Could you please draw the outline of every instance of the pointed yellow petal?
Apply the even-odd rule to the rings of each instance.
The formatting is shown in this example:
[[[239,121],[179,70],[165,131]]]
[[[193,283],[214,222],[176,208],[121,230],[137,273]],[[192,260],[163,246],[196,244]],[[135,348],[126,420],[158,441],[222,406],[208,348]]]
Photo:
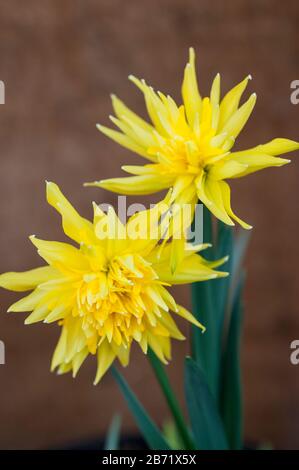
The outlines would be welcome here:
[[[130,347],[126,347],[122,344],[116,347],[113,341],[111,345],[114,351],[120,362],[123,367],[127,367],[129,363]]]
[[[99,124],[97,124],[97,129],[105,135],[122,146],[147,159],[152,161],[156,161],[155,157],[148,154],[147,149],[139,145],[133,140],[126,135],[122,133],[109,128]]]
[[[34,309],[32,313],[26,318],[24,323],[26,324],[26,325],[35,323],[45,319],[49,311],[48,307],[46,304],[42,304]]]
[[[299,144],[298,142],[283,138],[276,138],[271,141],[246,150],[234,153],[233,155],[237,155],[239,156],[246,155],[265,154],[269,155],[276,156],[287,153],[292,152],[299,149]]]
[[[94,241],[93,227],[91,222],[81,217],[78,213],[69,202],[62,193],[57,185],[51,182],[47,182],[47,186],[46,190],[47,194],[47,199],[48,203],[56,209],[60,214],[62,218],[62,223],[65,234],[75,241],[79,243],[83,242],[88,244]]]
[[[189,48],[189,61],[185,68],[183,81],[182,88],[182,95],[184,103],[185,110],[188,121],[192,128],[195,122],[196,114],[200,114],[201,104],[201,98],[198,89],[195,66],[195,53],[193,48]]]
[[[124,117],[128,118],[130,121],[137,125],[145,130],[145,131],[150,132],[153,130],[153,127],[148,123],[131,110],[118,98],[114,95],[111,95],[113,108],[118,118],[121,119]]]
[[[88,356],[89,352],[87,348],[84,349],[76,354],[72,361],[73,378],[75,378],[80,368],[87,356]]]
[[[185,256],[185,241],[183,233],[179,238],[177,238],[173,239],[171,243],[170,262],[170,267],[173,274],[177,270]]]
[[[244,80],[237,85],[226,94],[222,100],[220,106],[220,114],[218,128],[218,132],[223,132],[223,128],[224,126],[236,111],[238,108],[241,97],[243,93],[247,86],[249,79],[251,79],[251,76],[247,76]]]
[[[238,152],[230,154],[230,160],[244,165],[246,165],[244,171],[237,174],[230,176],[234,178],[242,177],[269,167],[279,167],[284,165],[290,163],[290,160],[286,159],[258,153],[249,153],[247,156],[245,152]]]
[[[211,105],[214,106],[219,104],[220,96],[220,74],[218,73],[215,77],[211,87],[210,98]]]
[[[214,215],[228,225],[234,225],[233,221],[231,220],[224,207],[221,192],[219,188],[218,182],[213,180],[206,175],[205,175],[198,178],[196,182],[197,186],[198,194],[197,192],[199,198]]]
[[[47,316],[44,321],[46,323],[50,323],[55,322],[65,317],[67,313],[71,312],[70,311],[70,307],[66,308],[63,304],[60,304],[52,310]]]
[[[35,289],[34,291],[25,297],[16,302],[9,307],[8,312],[28,312],[34,310],[44,297],[45,297],[46,293],[43,291],[39,289]]]
[[[176,312],[175,313],[191,323],[198,327],[204,332],[206,329],[192,314],[191,312],[190,312],[182,306],[178,305],[178,311]]]
[[[172,338],[179,340],[184,340],[185,336],[181,333],[172,317],[171,316],[168,312],[163,312],[163,314],[159,320],[159,321],[169,332]],[[177,313],[177,308],[175,309],[176,313]]]
[[[91,183],[87,183],[86,185],[91,186],[95,186],[103,188],[113,192],[129,195],[145,195],[154,193],[170,187],[172,183],[172,177],[156,175],[144,175],[140,176],[136,176],[121,178],[114,178]]]
[[[216,180],[220,180],[229,178],[236,177],[240,174],[242,174],[248,167],[248,165],[234,160],[228,160],[230,161],[220,162],[212,166],[211,170],[209,172],[209,178],[215,179]]]
[[[228,214],[235,220],[245,229],[250,229],[253,227],[252,226],[248,224],[235,215],[231,208],[230,197],[230,189],[229,185],[225,182],[220,180],[219,184],[221,188],[222,196],[225,208]]]
[[[39,239],[34,236],[31,236],[30,239],[35,246],[37,247],[39,255],[47,262],[51,265],[59,268],[62,264],[67,270],[84,271],[89,269],[89,265],[87,259],[82,255],[78,249],[73,246],[66,243],[61,242],[47,241]]]
[[[66,348],[67,342],[67,329],[63,326],[60,336],[59,340],[56,347],[52,358],[51,367],[51,371],[52,371],[62,363],[64,362]]]
[[[160,98],[155,92],[152,87],[150,87],[146,84],[144,80],[141,81],[130,74],[129,79],[143,92],[148,113],[155,127],[159,133],[163,136],[168,136],[168,129],[167,129],[170,124],[168,120],[168,109],[167,107]]]
[[[151,348],[163,364],[167,365],[168,363],[164,348],[164,343],[161,336],[158,336],[153,333],[149,333],[148,336],[148,343]],[[169,341],[169,338],[164,338]]]
[[[208,266],[207,262],[203,263],[202,258],[195,254],[193,254],[186,257],[180,264],[175,273],[172,273],[168,260],[161,263],[154,264],[155,271],[158,275],[160,280],[163,282],[169,283],[171,285],[184,284],[212,279],[219,277],[224,277],[228,275],[228,273],[220,271],[215,271]]]
[[[242,130],[250,116],[255,105],[256,101],[256,95],[254,92],[250,97],[231,117],[224,126],[220,132],[226,132],[232,137],[236,138]]]
[[[144,166],[136,165],[124,165],[120,168],[128,173],[135,175],[141,175],[152,174],[159,171],[158,170],[154,165],[148,164],[150,165],[142,165]]]
[[[97,357],[98,364],[96,376],[94,381],[94,385],[98,384],[101,379],[113,362],[116,356],[112,348],[106,339],[100,345],[98,348]]]
[[[37,268],[23,272],[8,272],[0,275],[0,286],[3,288],[15,291],[26,291],[34,289],[38,285],[42,283],[46,282],[58,276],[58,272],[55,268],[48,266]]]

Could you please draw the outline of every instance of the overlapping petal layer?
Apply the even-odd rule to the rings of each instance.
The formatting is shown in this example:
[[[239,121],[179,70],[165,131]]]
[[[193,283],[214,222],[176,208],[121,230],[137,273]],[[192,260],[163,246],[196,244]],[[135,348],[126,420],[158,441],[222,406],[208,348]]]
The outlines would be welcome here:
[[[183,204],[194,204],[195,196],[201,200],[217,218],[230,225],[234,225],[234,220],[247,229],[251,227],[234,214],[231,208],[230,189],[225,179],[242,177],[265,168],[284,165],[290,161],[277,156],[299,149],[299,143],[290,140],[279,138],[265,144],[239,152],[231,151],[236,139],[244,127],[253,110],[257,96],[253,94],[240,106],[241,97],[252,77],[248,76],[220,99],[220,74],[216,75],[212,85],[209,97],[202,98],[199,92],[195,68],[195,54],[191,47],[189,61],[185,69],[182,90],[183,104],[179,107],[171,97],[160,92],[156,92],[144,81],[131,76],[129,77],[143,93],[147,110],[151,123],[146,122],[132,111],[116,97],[112,95],[112,102],[115,115],[111,117],[112,122],[118,127],[117,131],[98,124],[98,129],[110,138],[148,160],[144,166],[127,165],[122,168],[135,176],[123,178],[115,178],[86,184],[102,187],[121,194],[147,194],[173,187],[176,197],[180,197]]]
[[[131,345],[135,340],[145,354],[149,345],[165,364],[171,357],[171,338],[184,339],[173,318],[172,313],[182,317],[199,327],[203,328],[190,312],[178,305],[167,289],[171,285],[211,279],[228,274],[213,269],[226,260],[210,263],[195,252],[207,246],[190,247],[184,243],[175,246],[180,248],[176,272],[168,263],[176,240],[160,242],[166,227],[163,216],[169,207],[169,197],[150,210],[136,213],[124,226],[111,207],[106,214],[94,203],[94,221],[92,223],[79,215],[54,183],[47,183],[47,201],[61,214],[64,233],[74,241],[75,245],[53,241],[45,241],[31,235],[30,239],[47,265],[21,273],[10,272],[0,275],[0,287],[16,291],[33,291],[9,307],[9,312],[31,312],[25,321],[26,325],[41,321],[48,323],[57,322],[61,327],[61,335],[54,353],[51,367],[61,373],[72,371],[75,376],[88,354],[97,355],[97,365],[96,384],[117,357],[124,367],[128,364]]]

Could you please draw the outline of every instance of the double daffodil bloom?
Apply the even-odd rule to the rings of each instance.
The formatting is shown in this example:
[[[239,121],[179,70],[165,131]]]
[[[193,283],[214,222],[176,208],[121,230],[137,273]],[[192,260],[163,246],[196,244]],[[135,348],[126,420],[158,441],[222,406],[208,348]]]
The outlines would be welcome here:
[[[185,339],[176,324],[170,311],[203,329],[200,324],[191,313],[176,303],[166,286],[213,279],[227,274],[213,269],[224,262],[225,258],[216,262],[207,262],[197,253],[208,245],[192,246],[185,245],[179,266],[175,273],[170,269],[169,260],[173,242],[160,240],[163,229],[164,201],[148,211],[138,212],[123,225],[112,208],[106,214],[94,203],[94,221],[90,222],[79,215],[54,183],[47,183],[47,201],[61,214],[64,233],[78,245],[52,241],[43,241],[31,235],[30,239],[48,265],[24,272],[3,273],[0,277],[0,286],[13,291],[33,291],[9,307],[9,312],[32,312],[25,321],[26,325],[41,321],[47,323],[58,322],[62,330],[52,361],[51,370],[58,368],[59,373],[72,371],[75,376],[88,354],[97,355],[97,371],[95,380],[96,384],[117,357],[123,366],[128,365],[131,343],[136,340],[145,354],[150,346],[162,362],[166,363],[171,357],[171,337],[180,340]]]
[[[120,144],[145,158],[150,162],[142,166],[127,165],[122,168],[135,176],[110,179],[87,184],[101,187],[117,193],[139,195],[152,193],[168,188],[173,187],[173,199],[179,198],[180,203],[193,204],[198,199],[219,219],[229,225],[234,225],[234,220],[247,229],[252,227],[235,215],[231,207],[230,187],[225,180],[233,178],[239,178],[268,167],[284,165],[290,161],[277,156],[299,149],[299,143],[287,139],[277,138],[265,144],[241,151],[232,151],[235,140],[245,125],[255,105],[256,95],[252,94],[245,103],[240,106],[240,100],[251,76],[249,76],[231,90],[220,101],[220,74],[216,75],[212,85],[209,97],[201,98],[198,88],[195,67],[195,54],[191,47],[189,61],[185,69],[182,90],[183,105],[178,106],[171,97],[155,91],[143,81],[130,75],[130,79],[144,94],[147,111],[151,120],[150,124],[135,114],[116,97],[112,95],[112,103],[116,117],[111,116],[112,122],[119,128],[120,132],[100,125],[97,126],[104,134]]]

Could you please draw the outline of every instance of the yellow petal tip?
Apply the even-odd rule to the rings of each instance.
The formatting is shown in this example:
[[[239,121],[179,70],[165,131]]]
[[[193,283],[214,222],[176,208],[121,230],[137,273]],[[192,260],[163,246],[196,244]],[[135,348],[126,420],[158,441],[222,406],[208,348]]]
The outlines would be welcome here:
[[[83,183],[84,188],[85,187],[100,186],[101,181],[95,181],[93,182],[87,182]]]

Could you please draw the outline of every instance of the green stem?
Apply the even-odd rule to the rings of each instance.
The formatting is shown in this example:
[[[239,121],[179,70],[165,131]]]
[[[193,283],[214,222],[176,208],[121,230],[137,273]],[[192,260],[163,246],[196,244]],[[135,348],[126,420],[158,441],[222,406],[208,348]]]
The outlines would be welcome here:
[[[196,448],[191,438],[185,421],[181,411],[180,406],[175,395],[173,391],[167,375],[162,364],[150,348],[148,352],[148,357],[153,369],[159,384],[164,394],[165,398],[173,416],[176,426],[185,448],[191,450]]]

